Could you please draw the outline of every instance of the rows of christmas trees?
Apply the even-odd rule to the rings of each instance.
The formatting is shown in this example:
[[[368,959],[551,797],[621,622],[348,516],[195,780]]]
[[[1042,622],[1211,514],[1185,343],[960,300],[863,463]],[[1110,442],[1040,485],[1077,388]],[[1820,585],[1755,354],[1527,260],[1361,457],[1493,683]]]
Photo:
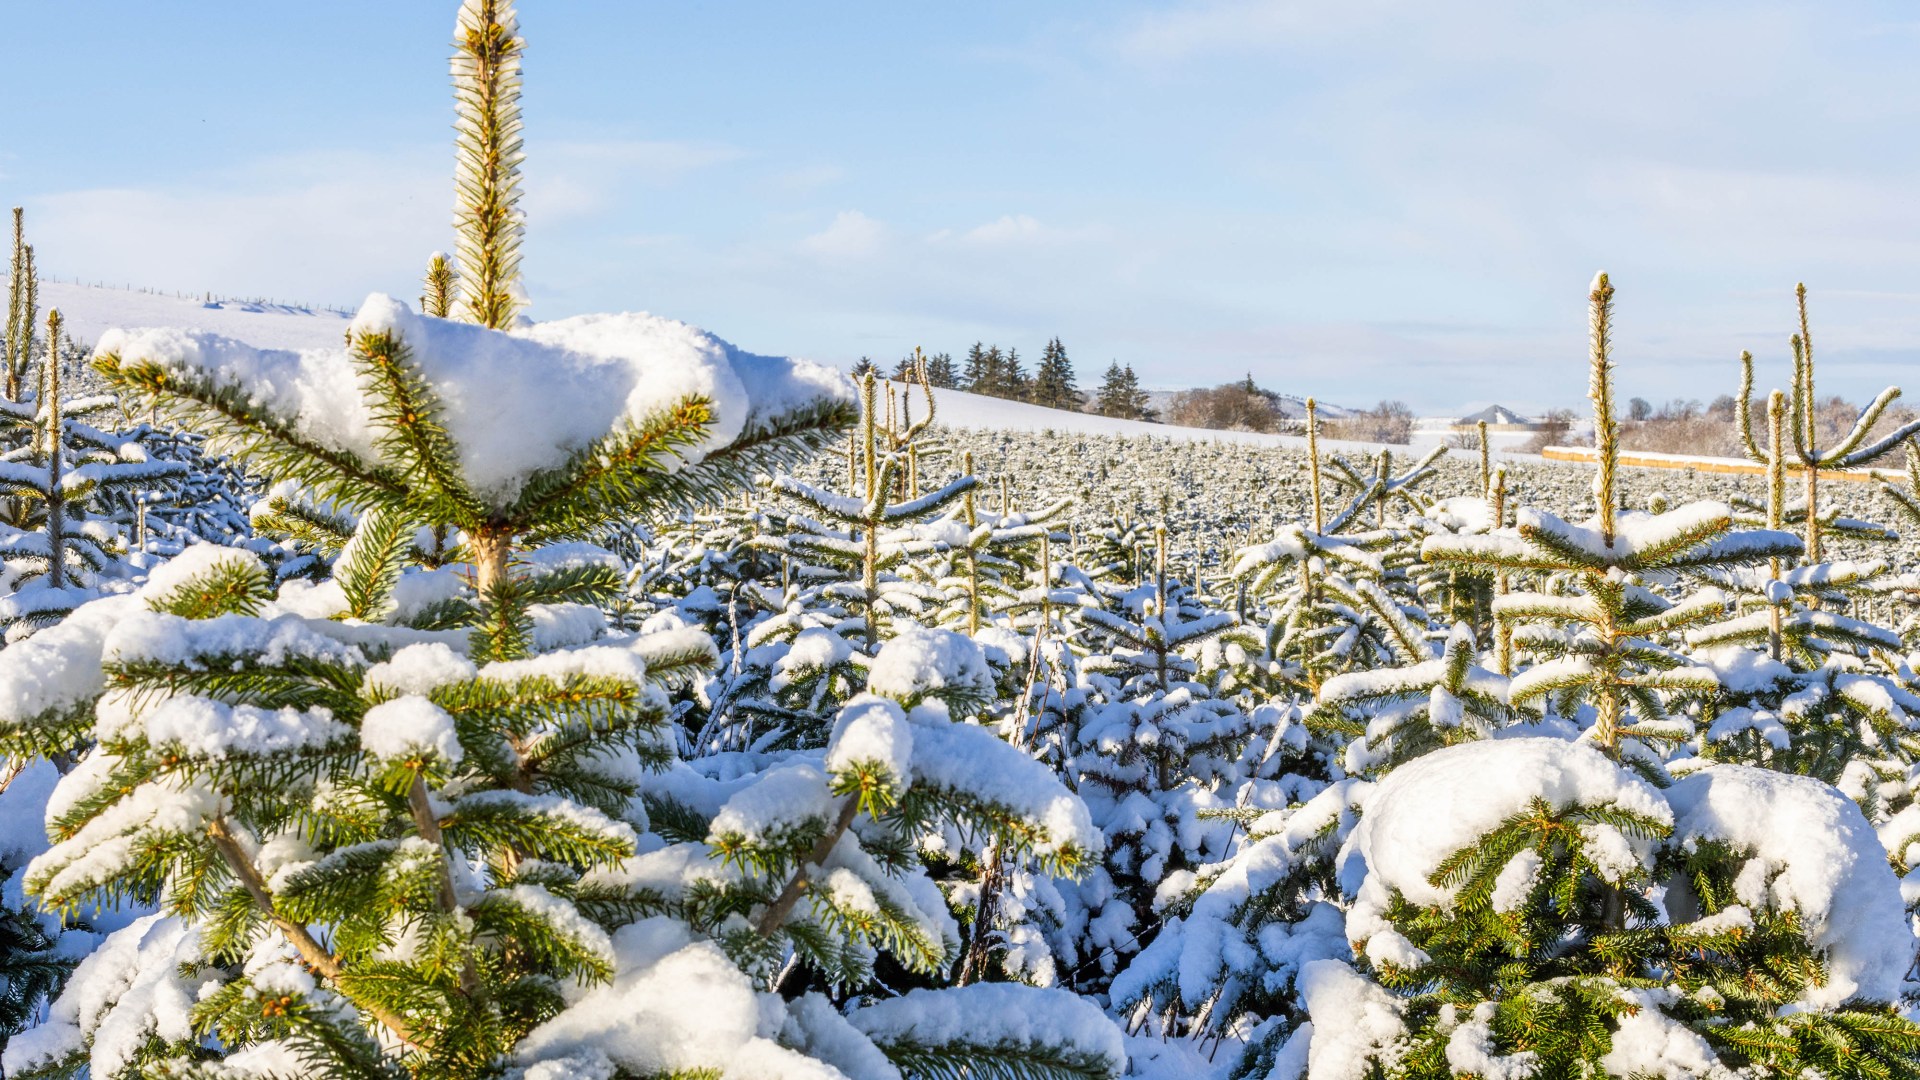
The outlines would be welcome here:
[[[1802,292],[1790,388],[1742,420],[1746,446],[1769,472],[1758,500],[1625,499],[1613,399],[1613,288],[1603,274],[1590,288],[1592,395],[1600,463],[1579,491],[1525,484],[1483,450],[1467,494],[1437,495],[1442,459],[1321,455],[1311,408],[1297,477],[1251,463],[1233,482],[1284,507],[1217,507],[1245,542],[1203,561],[1172,501],[1089,515],[1059,477],[1048,499],[1017,498],[937,423],[936,361],[917,356],[890,381],[746,353],[685,325],[633,314],[518,324],[520,32],[505,0],[465,0],[457,22],[458,246],[431,261],[420,308],[372,297],[339,348],[287,354],[186,332],[112,331],[93,350],[102,401],[69,401],[58,318],[41,326],[19,226],[7,334],[6,647],[0,650],[0,861],[7,1076],[1109,1078],[1131,1069],[1237,1078],[1917,1076],[1920,725],[1920,579],[1891,530],[1841,513],[1819,471],[1873,465],[1906,448],[1910,474],[1880,476],[1881,504],[1920,521],[1914,426],[1876,433],[1890,391],[1833,447],[1814,438],[1814,352]],[[74,420],[120,412],[120,434]]]
[[[340,348],[288,354],[179,331],[112,331],[96,345],[93,367],[125,408],[237,454],[271,487],[253,524],[278,540],[269,558],[243,544],[200,543],[84,596],[0,654],[10,802],[45,818],[45,842],[21,841],[7,879],[35,938],[6,984],[31,1024],[8,1043],[9,1075],[342,1076],[575,1076],[1116,1075],[1124,1063],[1118,1031],[1096,1007],[1065,992],[954,976],[961,938],[923,841],[941,834],[985,839],[1009,866],[1079,874],[1101,850],[1083,805],[1042,765],[966,718],[993,695],[982,646],[955,633],[888,631],[868,550],[859,692],[815,700],[779,752],[706,753],[685,723],[720,671],[711,637],[677,614],[636,615],[636,567],[617,553],[638,519],[724,500],[782,464],[828,446],[858,413],[842,377],[815,365],[747,355],[690,327],[646,316],[591,316],[516,330],[520,36],[507,2],[467,0],[457,20],[459,247],[429,271],[425,314],[382,296],[367,301]],[[58,588],[63,496],[78,505],[60,449],[36,448]],[[913,514],[870,467],[864,521]],[[58,433],[58,405],[25,411]]]

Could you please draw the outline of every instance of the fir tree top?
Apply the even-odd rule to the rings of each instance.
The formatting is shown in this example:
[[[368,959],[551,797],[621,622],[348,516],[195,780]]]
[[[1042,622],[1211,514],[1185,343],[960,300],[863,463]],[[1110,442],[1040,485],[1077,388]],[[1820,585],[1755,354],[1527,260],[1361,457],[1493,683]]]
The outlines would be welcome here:
[[[452,65],[456,95],[456,201],[457,256],[467,285],[460,311],[467,320],[497,329],[509,327],[522,304],[519,292],[519,246],[523,230],[519,169],[523,158],[519,98],[523,44],[511,0],[464,0],[457,17]]]
[[[392,298],[374,296],[351,325],[349,347],[300,353],[255,349],[214,335],[166,330],[108,332],[98,346],[96,368],[119,390],[170,420],[208,433],[214,445],[252,458],[256,466],[301,485],[318,498],[354,507],[390,509],[419,524],[463,529],[476,544],[483,580],[502,568],[513,545],[578,537],[597,523],[652,507],[701,500],[819,445],[855,414],[849,388],[838,374],[818,365],[753,356],[683,324],[642,315],[582,316],[509,333],[414,314]]]

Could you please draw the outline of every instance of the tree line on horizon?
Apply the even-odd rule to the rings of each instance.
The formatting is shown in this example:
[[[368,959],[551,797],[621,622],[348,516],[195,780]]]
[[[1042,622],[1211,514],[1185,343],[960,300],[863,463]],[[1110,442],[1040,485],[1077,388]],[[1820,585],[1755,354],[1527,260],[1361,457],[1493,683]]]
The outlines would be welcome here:
[[[976,341],[959,363],[946,351],[923,357],[917,352],[902,357],[884,377],[897,382],[920,382],[919,364],[925,362],[924,379],[932,386],[1072,411],[1088,411],[1107,417],[1155,422],[1160,420],[1131,365],[1111,362],[1092,398],[1079,388],[1076,371],[1063,343],[1057,336],[1047,341],[1036,369],[1029,375],[1016,349]],[[856,380],[868,373],[883,374],[873,358],[862,356],[851,371]]]
[[[1016,349],[976,341],[958,363],[949,352],[904,355],[887,373],[870,357],[862,356],[851,371],[856,380],[869,373],[897,382],[918,382],[923,362],[925,380],[932,386],[1072,411],[1088,411],[1102,416],[1209,429],[1295,434],[1302,428],[1298,419],[1288,416],[1279,393],[1258,385],[1250,371],[1244,379],[1211,387],[1196,387],[1176,392],[1163,413],[1154,407],[1131,365],[1112,361],[1092,397],[1078,388],[1076,371],[1060,338],[1049,339],[1036,369],[1029,375]],[[1382,400],[1374,409],[1352,410],[1322,422],[1329,437],[1361,441],[1404,444],[1410,442],[1414,414],[1403,402]]]
[[[1674,398],[1658,405],[1642,397],[1630,398],[1620,423],[1621,446],[1625,450],[1738,458],[1746,455],[1739,419],[1739,399],[1733,394],[1721,394],[1706,404],[1698,399]],[[1840,394],[1814,399],[1805,409],[1815,442],[1840,443],[1867,409]],[[1520,448],[1525,452],[1538,453],[1546,446],[1591,440],[1572,436],[1573,412],[1554,408],[1540,418],[1535,437]],[[1888,403],[1874,418],[1865,436],[1873,439],[1920,417],[1920,413],[1902,403]],[[1748,402],[1749,414],[1765,414],[1765,399],[1752,395]]]

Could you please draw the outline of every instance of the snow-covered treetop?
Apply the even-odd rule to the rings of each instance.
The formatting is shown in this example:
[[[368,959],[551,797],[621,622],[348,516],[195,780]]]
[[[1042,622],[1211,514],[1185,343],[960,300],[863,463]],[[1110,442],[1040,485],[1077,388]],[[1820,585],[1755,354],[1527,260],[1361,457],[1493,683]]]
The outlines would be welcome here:
[[[1354,872],[1362,869],[1416,903],[1445,906],[1452,898],[1452,888],[1434,882],[1432,875],[1447,859],[1541,799],[1555,809],[1604,805],[1654,821],[1670,822],[1673,814],[1657,790],[1592,747],[1551,738],[1510,738],[1463,744],[1429,754],[1392,772],[1371,801],[1353,838],[1344,877],[1349,888],[1358,885]],[[1623,862],[1649,863],[1651,845],[1621,837],[1618,841]]]
[[[1717,765],[1680,780],[1665,795],[1675,812],[1674,840],[1687,847],[1717,840],[1752,853],[1733,886],[1737,900],[1752,910],[1796,911],[1812,944],[1826,954],[1827,981],[1806,994],[1810,1006],[1829,1009],[1857,996],[1875,1000],[1897,1000],[1914,952],[1898,885],[1883,848],[1857,804],[1835,788],[1816,779],[1738,765]]]
[[[504,331],[417,314],[392,297],[376,294],[367,299],[347,331],[350,341],[366,334],[391,334],[405,346],[408,360],[439,400],[441,424],[455,445],[459,466],[472,493],[499,509],[512,502],[532,475],[561,467],[595,441],[624,427],[639,427],[691,397],[704,400],[712,416],[702,438],[679,452],[693,462],[747,432],[822,403],[852,403],[852,389],[841,372],[807,361],[753,355],[689,324],[641,313],[581,316]],[[216,334],[170,328],[108,331],[97,344],[96,357],[113,357],[121,369],[148,363],[177,376],[209,380],[216,387],[244,387],[251,404],[288,420],[295,436],[370,464],[399,465],[381,444],[383,421],[354,348],[263,350]]]

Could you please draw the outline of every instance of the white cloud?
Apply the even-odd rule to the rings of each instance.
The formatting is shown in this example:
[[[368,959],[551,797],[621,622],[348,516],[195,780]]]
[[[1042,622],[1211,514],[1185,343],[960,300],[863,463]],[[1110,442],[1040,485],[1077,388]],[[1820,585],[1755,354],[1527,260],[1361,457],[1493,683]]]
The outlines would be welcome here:
[[[1049,246],[1107,239],[1112,233],[1103,226],[1091,225],[1074,228],[1061,228],[1046,225],[1028,214],[1003,215],[993,221],[959,232],[952,229],[940,229],[927,237],[929,243],[988,249]]]
[[[931,76],[899,91],[933,120],[912,129],[804,129],[774,101],[764,116],[707,121],[743,145],[693,139],[530,143],[527,266],[538,317],[636,305],[704,322],[754,348],[848,358],[995,340],[1029,351],[1059,333],[1085,372],[1118,357],[1156,383],[1221,382],[1251,369],[1265,383],[1355,404],[1390,395],[1442,413],[1475,398],[1526,407],[1582,401],[1585,282],[1599,266],[1615,273],[1623,393],[1658,399],[1729,391],[1739,349],[1762,356],[1762,382],[1782,378],[1794,280],[1812,286],[1825,389],[1862,398],[1909,371],[1920,344],[1920,145],[1896,137],[1920,120],[1920,77],[1909,14],[1887,3],[1845,15],[1785,0],[1699,0],[1698,4],[1558,5],[1516,0],[1420,5],[1398,0],[1161,0],[982,20],[973,29],[1016,45],[944,40],[918,58]],[[406,155],[340,154],[26,200],[49,268],[159,287],[256,292],[343,303],[376,286],[410,296],[425,252],[450,246],[450,159],[440,144]],[[964,94],[984,65],[1001,94]]]
[[[804,250],[822,258],[838,261],[856,261],[870,258],[878,254],[887,243],[889,230],[883,223],[856,210],[841,211],[826,228],[803,239],[800,244]]]
[[[162,187],[91,188],[43,195],[32,198],[27,221],[43,270],[55,275],[183,291],[270,296],[313,303],[356,304],[368,291],[386,290],[409,296],[430,252],[451,247],[451,169],[434,154],[353,152],[270,159],[220,175]]]
[[[619,200],[622,193],[633,186],[666,187],[681,183],[690,176],[747,158],[746,151],[723,143],[658,140],[605,140],[593,141],[529,142],[528,159],[539,164],[526,172],[526,205],[530,216],[556,222],[600,215]]]

